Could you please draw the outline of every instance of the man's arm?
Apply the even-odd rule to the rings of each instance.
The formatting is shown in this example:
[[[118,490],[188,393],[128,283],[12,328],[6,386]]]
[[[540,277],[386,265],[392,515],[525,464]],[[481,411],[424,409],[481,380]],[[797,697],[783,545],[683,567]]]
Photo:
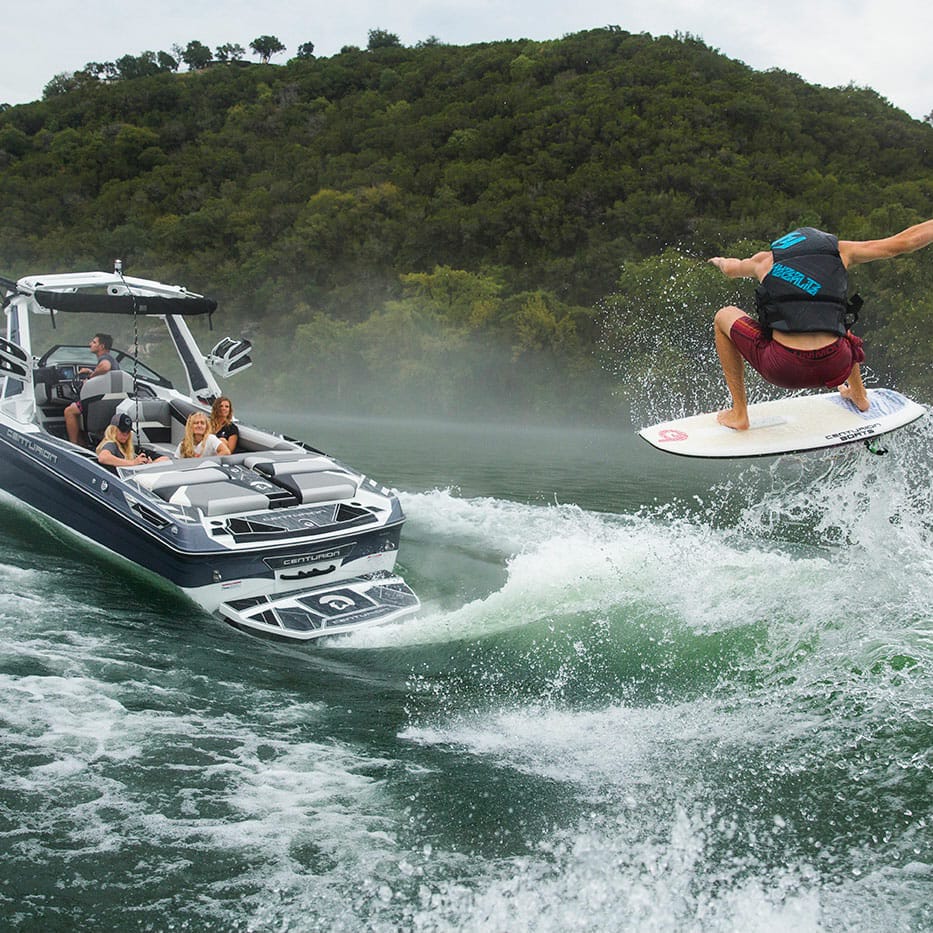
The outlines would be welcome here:
[[[126,467],[144,465],[150,462],[148,456],[142,452],[138,453],[133,460],[126,459],[118,454],[114,454],[112,450],[108,449],[109,445],[102,448],[97,454],[98,462],[105,466],[112,467]]]
[[[933,219],[910,227],[890,237],[875,240],[861,241],[839,241],[840,255],[846,267],[879,259],[891,258],[919,250],[933,242]]]
[[[730,278],[757,278],[760,282],[771,268],[773,263],[773,256],[771,251],[762,251],[749,258],[743,259],[719,257],[710,258],[709,262],[713,264],[725,275]]]
[[[100,360],[96,366],[92,369],[89,367],[83,367],[79,368],[78,373],[84,375],[88,378],[101,375],[111,370],[111,364],[109,360]]]

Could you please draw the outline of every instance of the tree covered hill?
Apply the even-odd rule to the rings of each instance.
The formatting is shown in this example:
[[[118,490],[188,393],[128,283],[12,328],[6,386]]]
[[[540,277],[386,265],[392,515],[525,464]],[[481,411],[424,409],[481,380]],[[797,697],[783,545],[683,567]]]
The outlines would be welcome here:
[[[825,89],[783,72],[757,72],[688,36],[655,38],[610,27],[546,42],[508,41],[462,47],[433,44],[346,51],[330,58],[299,57],[283,65],[225,66],[90,85],[0,113],[0,260],[4,274],[103,266],[119,255],[133,272],[179,280],[226,301],[239,318],[321,364],[300,385],[322,397],[345,394],[346,372],[364,374],[383,388],[382,399],[428,398],[441,409],[457,408],[477,382],[523,402],[552,397],[561,384],[599,372],[599,354],[632,355],[626,341],[606,340],[607,310],[625,305],[626,320],[651,321],[659,310],[651,293],[631,294],[626,279],[673,247],[681,258],[745,251],[802,222],[826,227],[848,238],[883,235],[933,214],[933,126],[910,119],[867,88]],[[902,283],[881,280],[892,307],[872,325],[898,332],[900,314],[931,315],[929,274]],[[697,264],[677,265],[704,329],[723,296],[724,285]],[[913,355],[932,348],[909,341]]]

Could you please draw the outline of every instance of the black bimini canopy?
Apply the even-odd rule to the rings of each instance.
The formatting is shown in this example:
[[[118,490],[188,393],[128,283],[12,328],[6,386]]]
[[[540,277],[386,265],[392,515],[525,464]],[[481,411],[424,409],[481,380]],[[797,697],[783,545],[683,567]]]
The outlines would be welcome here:
[[[187,316],[211,314],[217,309],[217,302],[211,299],[197,296],[177,297],[133,295],[83,294],[79,292],[64,292],[38,288],[34,293],[35,300],[44,308],[66,312],[115,314],[182,315]]]

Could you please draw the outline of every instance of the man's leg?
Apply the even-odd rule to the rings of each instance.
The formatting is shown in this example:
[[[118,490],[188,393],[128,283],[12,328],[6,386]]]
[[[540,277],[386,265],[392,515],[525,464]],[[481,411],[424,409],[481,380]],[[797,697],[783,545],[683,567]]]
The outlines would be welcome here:
[[[717,419],[722,425],[738,430],[748,430],[749,424],[744,375],[744,360],[732,340],[730,335],[732,324],[746,313],[734,306],[720,308],[714,319],[715,342],[727,386],[732,399],[732,408],[718,412]]]
[[[75,403],[70,403],[64,410],[64,416],[66,428],[69,440],[76,445],[80,442],[80,413]]]

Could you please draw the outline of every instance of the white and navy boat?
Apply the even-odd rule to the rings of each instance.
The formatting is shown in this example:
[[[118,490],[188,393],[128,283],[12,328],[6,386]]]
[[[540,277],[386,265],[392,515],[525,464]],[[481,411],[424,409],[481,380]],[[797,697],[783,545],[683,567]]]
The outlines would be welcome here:
[[[193,315],[212,315],[217,303],[182,287],[122,275],[119,262],[114,272],[32,275],[13,281],[1,279],[7,323],[6,339],[0,338],[0,488],[94,543],[171,581],[204,608],[249,633],[299,643],[397,619],[418,610],[418,598],[394,570],[405,515],[393,491],[307,444],[240,422],[236,452],[230,455],[165,461],[130,469],[111,469],[99,464],[94,451],[68,441],[63,411],[74,399],[81,399],[83,428],[94,446],[116,413],[128,413],[134,424],[136,445],[172,457],[192,411],[209,411],[211,401],[222,393],[213,374],[226,378],[250,366],[250,343],[241,339],[223,338],[206,357],[199,349],[186,320]],[[36,315],[83,315],[89,333],[103,330],[99,314],[133,316],[135,331],[161,321],[178,356],[187,386],[179,388],[139,357],[138,340],[131,351],[111,350],[120,368],[79,382],[78,369],[97,363],[87,346],[53,345],[35,357],[29,328]]]

